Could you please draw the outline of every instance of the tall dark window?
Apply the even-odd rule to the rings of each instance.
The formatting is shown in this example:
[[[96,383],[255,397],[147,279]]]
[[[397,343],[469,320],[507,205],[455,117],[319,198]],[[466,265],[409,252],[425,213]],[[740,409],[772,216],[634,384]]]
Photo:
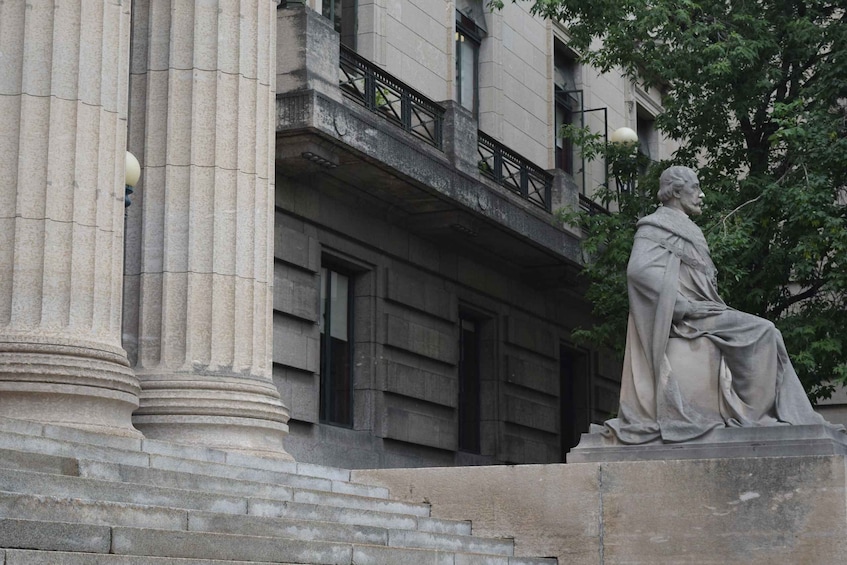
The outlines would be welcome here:
[[[478,116],[478,67],[479,51],[482,31],[471,18],[457,11],[455,58],[455,99],[460,105],[473,112],[474,116]]]
[[[650,162],[657,160],[656,149],[658,145],[655,124],[655,118],[645,109],[640,104],[636,106],[636,125],[639,147],[639,153],[641,157],[639,161],[639,173],[644,174]]]
[[[321,14],[332,22],[335,30],[340,34],[340,39],[342,44],[355,50],[356,46],[357,20],[357,0],[318,0],[318,10]]]
[[[353,427],[352,324],[352,282],[350,277],[327,268],[321,268],[321,287],[320,348],[321,352],[320,375],[320,420],[329,423]]]
[[[460,316],[459,361],[459,450],[475,453],[480,453],[481,388],[480,375],[480,353],[481,342],[478,322],[465,316]]]
[[[571,141],[561,136],[562,126],[573,123],[578,110],[579,100],[576,96],[576,60],[564,47],[560,42],[556,41],[554,53],[554,92],[555,114],[555,166],[572,175],[574,174],[574,149]]]

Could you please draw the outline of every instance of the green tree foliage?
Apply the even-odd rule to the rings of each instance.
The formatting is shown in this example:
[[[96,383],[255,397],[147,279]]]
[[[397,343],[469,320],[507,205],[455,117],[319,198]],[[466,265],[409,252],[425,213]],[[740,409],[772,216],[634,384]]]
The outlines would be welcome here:
[[[707,199],[703,215],[697,220],[707,235],[719,274],[720,293],[731,306],[771,319],[780,327],[798,373],[812,399],[830,396],[830,381],[847,383],[847,155],[847,6],[840,0],[534,0],[533,12],[565,23],[582,61],[604,72],[615,69],[641,84],[660,90],[665,112],[656,119],[656,127],[681,144],[672,162],[696,167]],[[592,282],[590,292],[600,323],[582,336],[621,349],[626,328],[625,267],[636,219],[654,206],[657,170],[652,170],[635,191],[622,197],[620,214],[608,216],[571,215],[568,219],[584,225],[586,250],[594,259],[585,272]],[[569,131],[590,152],[605,152],[589,134]],[[623,156],[608,155],[613,167]],[[601,188],[603,199],[617,196]]]

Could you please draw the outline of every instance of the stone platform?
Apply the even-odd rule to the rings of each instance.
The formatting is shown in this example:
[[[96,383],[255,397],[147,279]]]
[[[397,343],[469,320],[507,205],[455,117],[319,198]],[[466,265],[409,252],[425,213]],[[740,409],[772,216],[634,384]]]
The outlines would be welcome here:
[[[391,489],[392,494],[408,502],[430,502],[436,518],[472,518],[476,534],[495,537],[507,535],[514,537],[516,555],[556,556],[561,564],[580,565],[638,564],[661,565],[742,563],[746,565],[833,565],[847,562],[847,476],[844,455],[797,456],[625,461],[465,468],[400,469],[352,471],[353,480]]]
[[[583,434],[580,443],[567,454],[567,463],[654,460],[705,459],[751,457],[768,457],[834,455],[847,455],[847,433],[822,425],[781,426],[750,428],[728,428],[716,429],[699,438],[683,443],[669,443],[655,442],[638,445],[626,445],[602,433],[603,427],[592,425],[591,433]]]

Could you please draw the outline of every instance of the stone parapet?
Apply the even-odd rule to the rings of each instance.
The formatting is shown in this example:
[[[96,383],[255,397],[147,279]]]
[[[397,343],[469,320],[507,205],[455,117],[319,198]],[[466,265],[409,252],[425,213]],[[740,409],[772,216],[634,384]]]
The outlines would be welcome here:
[[[313,90],[331,98],[340,99],[341,93],[338,87],[339,81],[339,37],[329,20],[301,3],[284,2],[282,7],[277,11],[277,51],[281,56],[277,56],[276,72],[277,76],[277,88],[279,92],[288,92],[304,90]]]
[[[474,178],[479,178],[480,157],[478,150],[478,126],[472,112],[455,101],[447,100],[439,103],[446,108],[444,119],[444,151],[456,169]]]

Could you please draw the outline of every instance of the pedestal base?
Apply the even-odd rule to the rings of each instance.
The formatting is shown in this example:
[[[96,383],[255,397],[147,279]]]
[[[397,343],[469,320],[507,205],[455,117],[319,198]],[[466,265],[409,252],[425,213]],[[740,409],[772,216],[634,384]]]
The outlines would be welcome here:
[[[567,463],[652,460],[709,459],[748,457],[770,457],[811,455],[847,455],[847,433],[822,425],[777,426],[750,428],[725,428],[713,430],[701,437],[684,443],[664,443],[659,441],[636,445],[621,444],[614,436],[602,434],[603,427],[592,425],[591,433],[583,434],[580,443],[567,454]]]

